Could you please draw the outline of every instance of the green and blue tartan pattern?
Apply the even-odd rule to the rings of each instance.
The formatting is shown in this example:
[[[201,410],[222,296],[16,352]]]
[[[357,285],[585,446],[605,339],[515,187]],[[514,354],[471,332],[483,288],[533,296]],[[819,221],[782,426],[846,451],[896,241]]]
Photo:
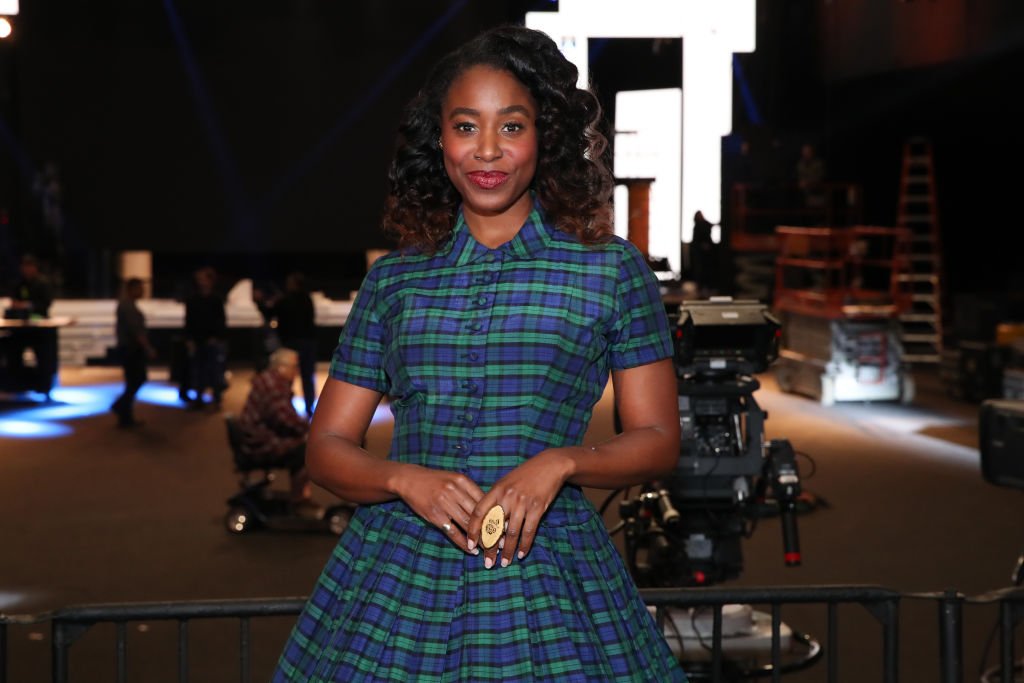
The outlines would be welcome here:
[[[671,357],[671,337],[655,279],[639,251],[625,239],[588,247],[545,223],[537,207],[513,240],[493,250],[474,241],[460,215],[446,247],[431,255],[395,252],[375,262],[359,291],[334,354],[331,377],[388,394],[395,421],[389,458],[464,473],[486,489],[521,461],[549,447],[580,443],[611,371]],[[280,658],[273,681],[598,681],[669,682],[686,680],[635,587],[599,515],[577,486],[566,486],[544,516],[531,554],[505,568],[484,569],[481,557],[464,555],[440,530],[416,516],[401,500],[359,508],[324,568]]]

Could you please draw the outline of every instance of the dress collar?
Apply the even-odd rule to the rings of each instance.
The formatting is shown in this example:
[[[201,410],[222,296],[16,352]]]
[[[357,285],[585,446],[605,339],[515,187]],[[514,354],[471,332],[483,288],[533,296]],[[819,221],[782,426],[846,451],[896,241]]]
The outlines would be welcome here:
[[[502,251],[509,257],[520,260],[527,260],[535,258],[551,245],[555,228],[545,222],[543,211],[535,197],[533,207],[523,225],[512,239],[492,250],[477,242],[470,233],[460,205],[451,237],[446,243],[441,252],[447,263],[458,266],[474,263],[486,255],[495,251]]]

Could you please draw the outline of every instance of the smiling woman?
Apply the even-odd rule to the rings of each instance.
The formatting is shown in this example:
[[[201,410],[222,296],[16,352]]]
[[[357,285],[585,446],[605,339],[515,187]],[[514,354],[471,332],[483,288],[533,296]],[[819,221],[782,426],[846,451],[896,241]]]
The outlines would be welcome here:
[[[671,337],[655,277],[635,246],[611,234],[609,202],[612,184],[599,105],[592,93],[576,88],[577,72],[547,35],[520,27],[501,27],[484,33],[441,61],[407,111],[390,174],[391,186],[384,224],[400,240],[400,249],[372,263],[342,332],[307,442],[307,465],[315,483],[360,506],[328,561],[280,659],[274,681],[366,681],[389,680],[682,681],[686,679],[582,487],[616,489],[660,476],[674,467],[678,455],[679,423]],[[623,428],[620,434],[587,448],[581,442],[610,375]],[[368,425],[384,395],[390,396],[395,428],[387,461],[371,455],[364,447]]]
[[[511,239],[530,213],[533,203],[528,191],[534,176],[537,160],[536,106],[528,90],[510,73],[478,65],[466,71],[451,86],[443,106],[440,145],[443,152],[445,170],[463,201],[463,213],[477,240],[486,246],[495,247]]]

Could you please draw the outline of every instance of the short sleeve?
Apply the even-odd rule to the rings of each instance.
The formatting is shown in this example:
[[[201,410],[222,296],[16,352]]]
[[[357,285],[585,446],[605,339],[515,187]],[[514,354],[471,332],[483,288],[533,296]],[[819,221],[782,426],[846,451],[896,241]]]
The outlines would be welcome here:
[[[672,337],[664,304],[661,298],[657,279],[636,247],[626,242],[618,275],[616,294],[618,306],[618,316],[612,327],[610,338],[610,359],[612,369],[624,369],[650,363],[673,356]]]
[[[377,307],[377,284],[378,272],[372,266],[359,289],[343,328],[332,357],[329,373],[332,378],[383,393],[387,391],[389,384],[383,365],[385,335]]]

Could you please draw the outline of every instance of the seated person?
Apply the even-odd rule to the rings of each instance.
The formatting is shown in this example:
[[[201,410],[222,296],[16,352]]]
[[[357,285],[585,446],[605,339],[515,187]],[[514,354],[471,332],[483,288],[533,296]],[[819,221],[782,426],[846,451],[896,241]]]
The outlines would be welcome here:
[[[48,399],[58,371],[58,351],[55,330],[36,327],[26,327],[11,336],[3,351],[4,358],[0,359],[0,367],[6,367],[7,373],[19,389],[30,389],[44,394]],[[4,317],[30,321],[49,317],[49,311],[54,299],[53,289],[41,270],[39,261],[32,254],[25,254],[20,261],[20,276],[11,293],[11,304],[9,309],[4,311]],[[31,351],[30,360],[26,362],[26,351]]]
[[[290,473],[291,487],[290,499],[295,512],[303,516],[321,516],[324,509],[312,502],[309,477],[305,465],[305,447],[309,426],[308,421],[297,413],[292,403],[292,386],[299,373],[299,354],[292,349],[280,348],[271,354],[268,368],[254,376],[248,396],[239,419],[243,440],[242,449],[244,454],[259,464],[287,467]]]
[[[20,262],[20,277],[13,288],[11,308],[15,310],[24,311],[24,318],[35,317],[45,318],[49,316],[49,310],[54,298],[52,290],[48,281],[42,274],[39,263],[32,254],[24,254]]]

